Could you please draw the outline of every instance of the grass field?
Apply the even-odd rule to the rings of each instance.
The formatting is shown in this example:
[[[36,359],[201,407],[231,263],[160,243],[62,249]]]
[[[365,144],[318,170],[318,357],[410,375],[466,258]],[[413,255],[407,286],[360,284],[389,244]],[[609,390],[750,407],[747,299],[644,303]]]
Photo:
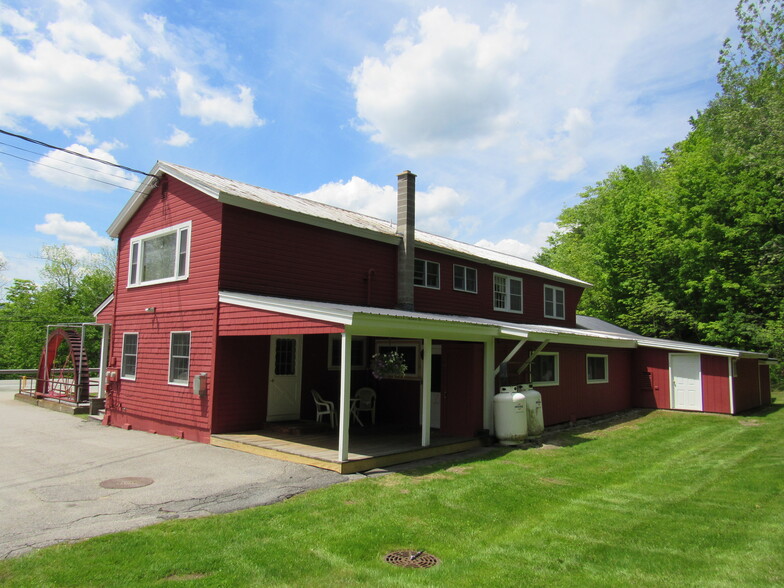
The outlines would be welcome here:
[[[568,429],[537,449],[498,449],[482,459],[343,484],[302,495],[275,505],[204,519],[168,522],[134,531],[46,549],[20,558],[0,562],[0,584],[10,586],[563,586],[784,586],[784,405],[776,404],[761,412],[739,417],[667,412],[635,413],[589,430]],[[426,569],[397,568],[382,560],[388,552],[407,549],[427,552],[441,559],[437,566]]]

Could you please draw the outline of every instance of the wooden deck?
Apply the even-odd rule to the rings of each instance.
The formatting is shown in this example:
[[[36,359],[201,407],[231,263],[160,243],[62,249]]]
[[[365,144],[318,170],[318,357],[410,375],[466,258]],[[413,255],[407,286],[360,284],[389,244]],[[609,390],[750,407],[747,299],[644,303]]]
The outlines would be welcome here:
[[[421,432],[369,431],[351,431],[349,439],[349,450],[348,461],[340,462],[337,455],[338,445],[337,432],[330,431],[313,433],[294,434],[264,430],[212,435],[210,444],[276,459],[309,465],[334,471],[343,474],[347,474],[459,452],[481,446],[483,441],[479,438],[464,438],[440,436],[436,430],[431,436],[431,446],[421,447]]]

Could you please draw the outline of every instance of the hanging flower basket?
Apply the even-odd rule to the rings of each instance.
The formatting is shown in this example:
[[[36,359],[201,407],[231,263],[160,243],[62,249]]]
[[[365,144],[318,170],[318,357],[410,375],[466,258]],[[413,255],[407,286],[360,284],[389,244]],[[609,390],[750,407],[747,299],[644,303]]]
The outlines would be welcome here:
[[[371,361],[371,370],[372,374],[376,379],[380,380],[384,378],[398,378],[402,377],[406,374],[407,368],[404,356],[400,353],[396,351],[391,351],[383,353],[377,353],[372,356]]]

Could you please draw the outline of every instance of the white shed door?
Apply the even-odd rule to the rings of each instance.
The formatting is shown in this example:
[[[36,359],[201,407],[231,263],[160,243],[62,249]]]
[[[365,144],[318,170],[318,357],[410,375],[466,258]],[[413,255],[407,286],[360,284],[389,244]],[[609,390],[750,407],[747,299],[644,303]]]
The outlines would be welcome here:
[[[670,361],[672,408],[685,410],[703,411],[700,361],[700,356],[696,354],[670,354]]]
[[[300,418],[302,335],[291,335],[289,336],[271,336],[267,421],[296,420]]]

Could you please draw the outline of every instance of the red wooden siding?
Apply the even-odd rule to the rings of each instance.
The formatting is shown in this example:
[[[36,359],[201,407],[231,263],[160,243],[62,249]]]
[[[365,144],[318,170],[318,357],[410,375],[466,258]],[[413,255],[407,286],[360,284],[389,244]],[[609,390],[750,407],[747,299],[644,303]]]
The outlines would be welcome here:
[[[107,422],[117,426],[128,427],[207,442],[209,438],[209,400],[214,387],[212,382],[215,324],[217,313],[218,279],[218,251],[215,245],[221,238],[221,205],[211,198],[176,180],[170,178],[153,191],[119,235],[118,246],[117,280],[113,313],[112,345],[110,365],[121,366],[122,334],[128,332],[139,332],[139,344],[136,381],[123,380],[112,385],[107,407]],[[131,288],[127,288],[130,240],[134,237],[179,224],[191,220],[189,276],[187,280]],[[208,389],[206,397],[193,395],[191,386],[168,385],[168,371],[170,336],[171,331],[191,331],[190,380],[197,373],[208,372]],[[156,312],[145,312],[145,308],[154,308]],[[163,184],[168,186],[166,193],[162,191]]]
[[[771,404],[771,393],[770,370],[768,365],[760,364],[759,369],[761,393],[761,406],[767,406]]]
[[[441,427],[441,433],[448,435],[473,437],[483,428],[483,366],[484,346],[479,343],[462,343],[441,341],[442,351]]]
[[[338,324],[295,316],[221,303],[220,306],[219,335],[258,335],[291,334],[335,333],[344,332],[344,327]]]
[[[644,408],[656,408],[669,409],[671,405],[670,398],[669,365],[669,351],[660,349],[640,348],[635,351],[634,369],[636,377],[636,383],[633,395],[633,406]]]
[[[397,246],[229,206],[224,209],[224,228],[222,244],[221,289],[305,299],[393,308],[396,303]]]
[[[702,355],[701,360],[703,404],[703,411],[708,412],[731,414],[729,380],[729,359],[726,357],[706,355]]]
[[[571,345],[558,345],[550,344],[542,351],[559,353],[559,384],[555,386],[548,385],[535,387],[542,395],[544,420],[546,426],[569,421],[624,410],[632,407],[632,379],[631,372],[632,350]],[[608,355],[608,383],[587,383],[586,354]],[[518,376],[516,371],[528,357],[530,352],[535,350],[538,344],[529,342],[525,344],[508,366],[509,380],[503,385],[527,384],[528,380],[527,370]],[[499,341],[497,345],[496,358],[498,362],[502,361],[514,345],[515,341]]]
[[[415,310],[423,312],[482,317],[507,322],[545,324],[566,327],[576,327],[576,308],[582,293],[582,288],[577,287],[518,272],[498,269],[486,264],[473,262],[426,250],[417,250],[416,258],[440,263],[440,289],[415,286]],[[494,310],[494,277],[496,273],[521,278],[523,283],[523,313],[501,312]],[[565,320],[544,318],[544,284],[563,287],[565,295]],[[477,294],[453,290],[454,264],[477,269]]]
[[[257,429],[263,426],[266,419],[269,360],[269,337],[233,336],[235,337],[218,337],[215,383],[213,389],[212,432],[217,433]]]
[[[757,359],[740,358],[737,362],[737,377],[734,378],[734,412],[737,413],[743,412],[762,405],[763,401],[763,396],[760,384],[760,373]]]
[[[107,407],[107,422],[112,425],[137,429],[207,442],[209,438],[208,400],[215,387],[211,385],[214,332],[214,311],[190,311],[185,313],[143,314],[136,317],[122,316],[113,330],[115,342],[110,364],[117,366],[121,365],[122,334],[126,332],[139,332],[136,380],[120,380],[112,385]],[[194,374],[208,372],[208,390],[205,396],[194,395],[190,383],[186,386],[168,384],[170,334],[174,331],[191,331],[190,363],[189,372],[191,382]]]

